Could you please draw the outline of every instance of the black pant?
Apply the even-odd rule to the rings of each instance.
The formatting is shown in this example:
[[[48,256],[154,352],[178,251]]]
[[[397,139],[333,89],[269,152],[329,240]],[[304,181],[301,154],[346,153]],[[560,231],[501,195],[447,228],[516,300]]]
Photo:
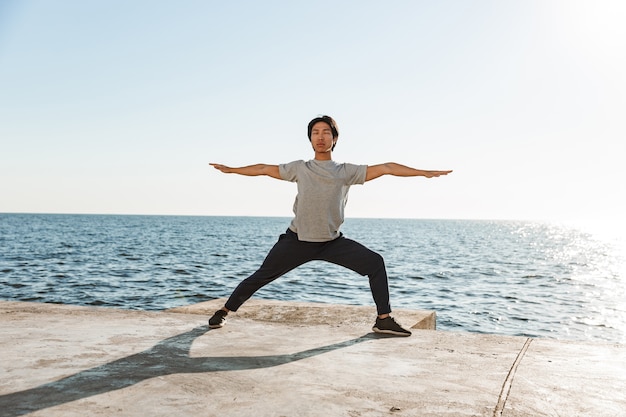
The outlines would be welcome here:
[[[339,238],[326,242],[309,242],[299,241],[296,233],[288,229],[285,234],[280,235],[278,242],[271,249],[260,268],[237,286],[225,305],[228,310],[235,311],[259,289],[293,269],[307,262],[314,260],[324,260],[345,267],[369,278],[369,283],[378,314],[391,313],[389,298],[388,280],[384,262],[382,256],[357,242],[346,238],[342,234]]]

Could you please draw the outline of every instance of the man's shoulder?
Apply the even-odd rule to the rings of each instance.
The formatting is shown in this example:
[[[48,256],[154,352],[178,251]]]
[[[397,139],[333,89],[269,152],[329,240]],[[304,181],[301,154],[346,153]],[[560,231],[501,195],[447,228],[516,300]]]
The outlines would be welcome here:
[[[307,163],[303,160],[295,160],[293,161],[279,164],[280,169],[295,169],[301,166],[303,166]]]
[[[295,160],[293,161],[281,164],[282,165],[301,165],[307,163],[303,160]]]
[[[298,160],[287,163],[279,164],[279,173],[282,179],[289,181],[296,181],[299,174],[298,174],[302,169],[305,165],[305,161],[301,160]]]
[[[346,162],[342,162],[344,163],[338,163],[338,166],[346,170],[353,171],[363,170],[367,169],[367,165],[363,164],[358,164]]]

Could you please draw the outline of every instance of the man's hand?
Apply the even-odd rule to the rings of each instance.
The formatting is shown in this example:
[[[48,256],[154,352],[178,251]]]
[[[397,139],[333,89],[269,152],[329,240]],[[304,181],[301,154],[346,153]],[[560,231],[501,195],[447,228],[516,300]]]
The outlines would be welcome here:
[[[421,171],[423,172],[423,176],[429,178],[437,177],[449,174],[450,173],[454,171],[450,170],[440,171],[428,170],[424,170],[426,171]]]
[[[213,163],[208,164],[212,166],[216,169],[224,173],[232,173],[232,168],[221,164]]]

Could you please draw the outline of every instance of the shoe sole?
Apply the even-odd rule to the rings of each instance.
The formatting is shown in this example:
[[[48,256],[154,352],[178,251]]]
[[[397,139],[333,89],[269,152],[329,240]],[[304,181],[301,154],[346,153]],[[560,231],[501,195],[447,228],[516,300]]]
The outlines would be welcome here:
[[[376,327],[373,327],[372,330],[377,333],[383,334],[387,334],[407,337],[412,335],[412,333],[408,332],[408,333],[391,330],[384,329],[380,329]]]
[[[225,322],[221,322],[223,323],[215,324],[208,324],[208,327],[212,329],[222,328],[224,326]]]

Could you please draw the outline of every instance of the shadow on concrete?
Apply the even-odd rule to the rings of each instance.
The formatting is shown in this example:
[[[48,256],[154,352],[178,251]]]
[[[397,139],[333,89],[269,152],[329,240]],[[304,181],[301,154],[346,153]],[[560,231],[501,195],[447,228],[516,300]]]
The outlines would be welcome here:
[[[15,417],[96,395],[128,387],[151,378],[181,373],[201,373],[219,371],[247,370],[272,367],[286,364],[357,344],[368,340],[380,338],[380,335],[372,333],[356,338],[291,354],[263,356],[237,357],[190,357],[190,348],[194,340],[208,331],[206,325],[195,328],[188,332],[171,337],[142,352],[96,367],[80,372],[71,376],[30,389],[0,396],[0,408],[3,417]]]

